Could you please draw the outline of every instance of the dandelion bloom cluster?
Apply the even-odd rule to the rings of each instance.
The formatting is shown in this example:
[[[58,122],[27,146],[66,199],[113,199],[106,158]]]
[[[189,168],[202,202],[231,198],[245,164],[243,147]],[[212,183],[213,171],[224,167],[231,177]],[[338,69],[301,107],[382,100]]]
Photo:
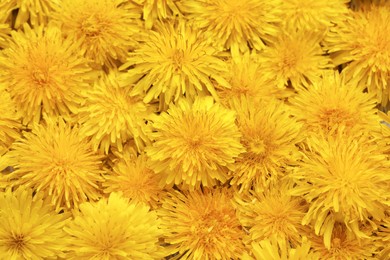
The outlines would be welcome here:
[[[154,259],[159,260],[180,259],[309,260],[336,259],[341,260],[390,259],[390,14],[390,1],[379,0],[0,0],[0,259]]]

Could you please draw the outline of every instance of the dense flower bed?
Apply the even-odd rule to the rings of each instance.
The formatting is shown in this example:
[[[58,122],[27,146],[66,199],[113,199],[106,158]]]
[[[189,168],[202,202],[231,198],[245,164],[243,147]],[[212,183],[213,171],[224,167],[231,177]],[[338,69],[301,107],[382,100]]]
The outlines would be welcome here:
[[[0,0],[0,259],[356,259],[390,259],[390,117],[387,113],[390,97],[390,2],[380,0],[46,0]]]

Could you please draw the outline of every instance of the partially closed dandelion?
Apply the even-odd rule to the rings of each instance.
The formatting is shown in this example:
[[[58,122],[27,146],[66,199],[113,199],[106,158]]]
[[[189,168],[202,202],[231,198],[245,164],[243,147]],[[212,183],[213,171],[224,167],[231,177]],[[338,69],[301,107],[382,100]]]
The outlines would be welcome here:
[[[135,47],[137,43],[136,37],[140,30],[140,26],[137,21],[141,16],[140,10],[131,1],[121,0],[63,0],[53,14],[53,18],[67,37],[75,41],[81,41],[81,48],[86,51],[85,55],[93,61],[94,66],[99,67],[103,65],[110,67],[116,67],[118,62],[123,62],[129,50]]]
[[[167,112],[163,112],[153,120],[153,125],[155,132],[151,134],[152,139],[156,141],[152,145],[146,148],[146,152],[151,160],[151,168],[157,172],[163,175],[163,184],[170,185],[183,183],[193,188],[198,188],[201,184],[204,186],[213,186],[219,181],[225,182],[227,180],[226,171],[232,167],[236,157],[244,150],[240,142],[241,135],[234,123],[236,114],[232,111],[224,108],[219,104],[215,103],[211,97],[198,97],[192,104],[189,100],[183,99],[179,100],[178,105],[171,105]]]
[[[0,254],[2,259],[49,259],[59,257],[65,257],[64,251],[67,244],[67,236],[63,229],[70,215],[66,213],[58,214],[54,211],[54,207],[50,203],[50,199],[44,198],[43,194],[34,194],[33,190],[21,186],[15,190],[8,189],[4,192],[0,192]]]
[[[231,194],[226,190],[206,190],[202,191],[186,192],[183,194],[177,191],[170,193],[163,202],[162,209],[158,211],[162,221],[162,227],[164,231],[164,241],[169,244],[168,247],[176,259],[239,259],[244,251],[244,246],[242,240],[245,235],[236,216],[234,207],[231,202]]]
[[[344,223],[357,239],[366,237],[359,225],[367,221],[382,220],[385,216],[384,212],[387,207],[390,196],[389,188],[390,176],[386,173],[389,166],[386,156],[382,151],[380,146],[376,145],[376,141],[364,136],[346,134],[341,131],[336,135],[322,136],[314,135],[307,141],[309,149],[305,152],[306,156],[291,176],[297,185],[291,190],[291,194],[303,197],[309,204],[309,209],[302,222],[304,224],[312,224],[317,235],[323,236],[324,244],[326,248],[330,249],[332,235],[337,222]]]
[[[12,184],[16,186],[21,185],[33,188],[36,192],[44,194],[56,206],[56,210],[77,208],[80,203],[91,200],[92,201],[97,200],[100,196],[99,184],[102,180],[101,173],[101,157],[95,154],[92,150],[91,143],[80,135],[78,127],[73,127],[66,123],[61,119],[47,118],[45,123],[33,126],[32,132],[25,132],[22,139],[17,140],[12,147],[13,149],[10,153],[12,165],[16,168],[11,177],[16,180]]]
[[[349,20],[334,28],[326,40],[328,48],[334,61],[335,65],[345,64],[347,65],[343,70],[343,74],[356,85],[368,89],[368,91],[375,94],[379,103],[385,106],[389,103],[390,95],[390,6],[388,3],[381,5],[372,5],[368,8],[354,12]]]
[[[0,55],[0,83],[6,87],[17,107],[17,111],[22,118],[24,124],[36,123],[40,121],[43,113],[56,116],[59,115],[69,118],[77,109],[82,101],[80,92],[88,88],[90,83],[95,79],[95,75],[91,70],[79,49],[79,43],[67,39],[63,39],[61,32],[58,28],[50,26],[46,27],[39,27],[32,29],[25,24],[24,31],[12,32],[13,41],[8,48],[4,49]]]
[[[147,128],[146,121],[152,112],[151,107],[143,102],[141,96],[131,96],[130,93],[133,87],[129,84],[125,84],[126,74],[115,72],[111,72],[108,74],[104,74],[99,81],[96,82],[93,87],[85,91],[82,95],[85,101],[82,106],[78,111],[78,121],[81,125],[81,134],[92,137],[93,147],[95,151],[99,150],[107,154],[111,146],[117,147],[121,152],[125,143],[133,138],[136,145],[139,150],[143,150],[144,146],[149,142],[147,135]]]
[[[179,2],[180,9],[188,18],[192,20],[195,26],[202,29],[216,41],[215,43],[221,50],[228,49],[232,52],[233,56],[238,56],[240,52],[245,52],[252,48],[258,50],[264,48],[264,42],[269,36],[277,33],[277,24],[280,20],[278,9],[280,2],[277,0],[242,0],[238,1],[234,0],[189,0]]]
[[[227,70],[226,63],[222,60],[216,57],[217,51],[211,45],[210,41],[205,37],[201,31],[192,28],[182,20],[177,21],[171,21],[164,23],[159,23],[156,27],[155,31],[150,31],[145,40],[134,52],[129,53],[129,57],[122,68],[131,68],[127,71],[131,77],[139,79],[134,88],[134,94],[141,94],[146,93],[144,100],[147,104],[158,97],[162,108],[172,101],[176,102],[180,98],[184,96],[190,99],[194,99],[198,95],[210,94],[216,99],[218,99],[212,80],[214,80],[224,87],[228,87],[228,83],[219,75]]]
[[[130,202],[118,193],[111,193],[109,197],[102,199],[95,203],[84,203],[80,205],[80,211],[75,212],[75,218],[64,228],[69,236],[69,244],[66,248],[68,252],[66,259],[160,259],[163,255],[163,250],[159,245],[159,239],[162,233],[159,220],[156,213],[150,210],[146,205]]]

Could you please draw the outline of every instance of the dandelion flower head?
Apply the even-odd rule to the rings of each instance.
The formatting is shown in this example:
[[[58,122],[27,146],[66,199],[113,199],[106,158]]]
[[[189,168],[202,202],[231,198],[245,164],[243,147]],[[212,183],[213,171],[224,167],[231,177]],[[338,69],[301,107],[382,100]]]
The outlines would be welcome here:
[[[160,222],[155,212],[151,211],[147,205],[130,202],[119,193],[110,193],[109,198],[104,198],[95,203],[88,202],[81,204],[79,212],[75,212],[75,217],[64,229],[70,237],[70,242],[68,248],[67,259],[161,259],[162,249],[159,245],[159,239],[161,235]]]
[[[259,185],[265,188],[271,183],[277,181],[278,177],[288,170],[288,165],[293,165],[299,156],[298,151],[295,146],[301,139],[299,138],[301,125],[292,118],[287,105],[278,100],[273,100],[258,102],[252,101],[249,97],[245,97],[238,99],[232,99],[229,107],[237,113],[237,118],[236,123],[242,135],[241,143],[245,148],[246,152],[241,153],[237,158],[233,168],[229,173],[232,178],[230,184],[240,186],[241,191],[249,190],[254,185]]]
[[[53,26],[43,27],[42,26],[31,29],[28,25],[24,25],[24,31],[13,31],[12,36],[14,40],[9,47],[3,50],[0,55],[0,83],[6,87],[17,107],[18,112],[22,118],[24,124],[36,123],[40,121],[43,113],[55,116],[59,115],[69,118],[71,114],[75,112],[82,101],[80,91],[88,88],[95,77],[79,49],[78,43],[62,37],[61,31],[57,28]]]
[[[335,65],[347,64],[343,71],[347,78],[357,85],[363,88],[367,87],[368,91],[375,94],[379,103],[383,106],[387,105],[390,98],[390,5],[389,3],[380,5],[373,4],[366,8],[353,12],[350,19],[331,30],[332,31],[326,39],[326,44]]]
[[[242,240],[245,235],[236,216],[235,210],[231,202],[231,194],[226,190],[217,189],[213,190],[206,189],[202,191],[186,192],[182,193],[175,191],[168,195],[163,202],[162,208],[159,212],[162,220],[162,227],[164,231],[164,241],[169,244],[172,254],[176,254],[175,259],[238,259],[245,250]]]
[[[131,96],[132,85],[126,83],[126,74],[112,71],[108,74],[104,74],[92,87],[84,92],[83,97],[85,101],[82,106],[78,111],[78,123],[82,124],[81,133],[92,138],[93,146],[95,151],[99,150],[107,154],[111,146],[116,146],[121,152],[123,148],[123,144],[133,138],[139,150],[142,150],[145,144],[149,142],[147,135],[147,128],[146,121],[152,112],[152,107],[144,103],[140,96]]]
[[[57,257],[64,257],[64,246],[67,242],[66,234],[63,229],[67,222],[69,217],[68,213],[57,214],[47,198],[45,199],[43,195],[38,193],[34,194],[32,190],[22,186],[15,190],[8,189],[4,192],[0,192],[0,254],[2,259],[49,259]]]
[[[52,203],[56,206],[56,210],[77,208],[80,203],[90,200],[97,200],[100,196],[100,192],[99,185],[103,179],[100,176],[102,172],[101,168],[102,166],[101,156],[96,155],[92,150],[92,146],[90,142],[81,136],[77,126],[71,126],[62,119],[47,118],[45,123],[34,125],[32,131],[23,133],[23,138],[16,141],[12,146],[13,150],[9,152],[15,170],[11,176],[16,179],[14,185],[23,185],[33,188],[37,193],[41,193],[50,198]]]
[[[179,2],[180,9],[187,17],[193,21],[194,26],[198,27],[206,31],[216,42],[217,47],[222,50],[230,49],[233,56],[238,56],[240,52],[243,53],[249,50],[249,48],[260,50],[265,46],[264,42],[271,35],[275,35],[277,32],[276,24],[280,23],[279,0],[268,1],[262,0],[242,0],[238,1],[232,0],[189,0]]]
[[[337,222],[344,223],[348,229],[352,231],[358,239],[367,237],[360,229],[359,225],[370,220],[381,220],[385,217],[384,212],[387,206],[390,195],[388,187],[390,178],[387,173],[388,163],[386,156],[376,144],[377,141],[369,137],[352,135],[341,131],[336,135],[323,136],[314,135],[307,141],[309,148],[305,151],[306,155],[297,169],[291,175],[296,183],[290,194],[304,198],[309,204],[309,209],[302,222],[304,225],[312,223],[316,234],[323,236],[325,247],[330,249],[332,235]]]
[[[155,30],[150,31],[146,39],[134,52],[130,53],[126,63],[121,68],[134,67],[127,70],[131,77],[140,79],[135,83],[134,94],[141,94],[146,93],[144,100],[147,104],[153,100],[159,98],[160,102],[165,106],[172,101],[176,102],[181,97],[193,98],[198,95],[210,94],[216,99],[218,99],[212,80],[225,87],[230,86],[220,75],[228,70],[225,62],[216,56],[218,52],[211,45],[210,41],[204,36],[202,32],[192,28],[182,19],[157,24]]]
[[[76,41],[81,40],[81,48],[85,50],[85,56],[93,62],[94,67],[99,68],[104,65],[110,68],[116,67],[118,62],[123,62],[127,56],[127,52],[132,49],[137,45],[137,37],[141,30],[140,25],[138,21],[141,16],[141,11],[131,1],[121,0],[63,0],[52,16],[54,21],[59,25],[66,36]]]
[[[153,145],[146,148],[146,152],[151,160],[151,168],[157,172],[164,175],[163,180],[167,186],[174,184],[178,185],[182,183],[189,185],[192,188],[198,188],[201,184],[204,186],[212,186],[216,184],[218,180],[224,182],[227,180],[226,172],[234,163],[236,158],[244,149],[240,142],[241,135],[235,124],[235,112],[224,108],[219,104],[214,102],[212,97],[197,97],[193,103],[186,99],[180,99],[177,105],[171,105],[167,112],[163,112],[153,120],[153,128],[156,130],[151,135],[154,141]]]

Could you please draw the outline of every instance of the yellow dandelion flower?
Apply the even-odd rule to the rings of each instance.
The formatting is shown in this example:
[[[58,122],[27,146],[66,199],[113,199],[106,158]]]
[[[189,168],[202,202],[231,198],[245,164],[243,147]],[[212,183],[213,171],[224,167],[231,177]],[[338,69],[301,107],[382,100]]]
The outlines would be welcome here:
[[[174,259],[238,259],[245,250],[242,240],[245,235],[236,216],[234,208],[231,202],[231,194],[226,190],[210,190],[206,189],[203,191],[186,192],[183,194],[177,191],[170,193],[163,203],[162,209],[158,212],[161,216],[164,233],[164,238],[172,252],[175,256]]]
[[[309,209],[302,222],[304,225],[312,223],[316,234],[323,236],[325,247],[330,249],[332,235],[337,222],[345,223],[348,229],[352,231],[358,239],[367,237],[362,231],[359,226],[362,222],[374,220],[378,221],[384,218],[384,213],[390,197],[389,186],[390,177],[387,173],[389,163],[376,140],[365,136],[356,136],[341,132],[336,135],[330,135],[326,137],[315,135],[309,138],[307,142],[309,147],[302,162],[291,175],[297,185],[291,190],[291,194],[303,197],[309,204]]]
[[[152,28],[154,23],[159,20],[162,20],[170,18],[180,14],[180,12],[178,8],[177,3],[179,0],[132,0],[143,6],[143,20],[145,20],[145,27],[148,29]]]
[[[215,185],[217,180],[224,182],[228,179],[225,173],[227,169],[232,167],[237,156],[244,150],[240,142],[241,135],[234,123],[236,114],[232,111],[224,108],[219,104],[214,102],[211,97],[199,97],[192,103],[184,99],[179,100],[178,105],[171,105],[167,112],[163,112],[153,120],[153,126],[156,131],[150,135],[155,141],[152,146],[146,147],[146,152],[151,160],[151,168],[157,172],[164,175],[163,182],[168,185],[185,183],[191,187],[207,186],[211,186]]]
[[[16,114],[16,110],[15,105],[11,99],[9,93],[4,90],[0,88],[0,112],[1,110],[0,119],[0,173],[5,167],[9,166],[7,162],[3,161],[3,157],[9,149],[14,140],[20,137],[20,133],[19,129],[21,128],[21,124],[19,123],[19,119]]]
[[[352,129],[359,129],[359,131],[376,130],[379,126],[379,119],[376,113],[377,109],[375,108],[376,104],[374,94],[365,93],[350,82],[347,82],[344,77],[340,76],[337,72],[330,72],[323,75],[322,79],[317,81],[308,89],[300,89],[295,96],[288,100],[292,105],[292,112],[299,122],[303,123],[307,133],[320,132],[328,134],[333,130],[343,126],[345,131],[349,131]]]
[[[373,5],[369,8],[352,13],[352,18],[332,30],[327,39],[327,47],[331,53],[335,65],[348,64],[343,71],[347,79],[350,79],[353,83],[363,88],[367,87],[368,91],[376,94],[379,103],[386,107],[390,98],[390,4],[385,5]]]
[[[58,28],[50,26],[44,28],[40,27],[32,29],[25,25],[24,32],[20,32],[13,31],[12,36],[14,40],[7,49],[3,50],[0,55],[0,84],[4,85],[10,93],[23,120],[23,124],[36,123],[40,121],[42,114],[55,115],[60,115],[65,117],[69,117],[71,113],[76,111],[82,101],[80,91],[88,87],[95,77],[87,63],[82,57],[80,52],[78,43],[62,38],[61,32]]]
[[[242,96],[247,96],[254,101],[258,101],[261,99],[271,99],[278,98],[282,99],[290,95],[285,87],[278,88],[273,80],[265,76],[263,69],[258,61],[258,55],[255,53],[246,53],[230,60],[228,64],[228,71],[224,77],[230,85],[230,89],[222,86],[217,86],[216,89],[221,102],[226,105],[232,98],[239,98]]]
[[[310,241],[314,252],[319,253],[319,259],[330,259],[347,260],[374,259],[378,259],[372,254],[376,253],[376,247],[370,238],[360,239],[358,240],[352,232],[348,230],[348,228],[338,222],[335,226],[331,237],[330,248],[326,247],[323,241],[322,237],[316,236],[311,237]]]
[[[315,260],[319,259],[319,254],[315,253],[311,250],[311,243],[304,237],[301,244],[295,248],[293,248],[287,243],[281,243],[275,236],[272,236],[268,239],[263,240],[258,243],[253,242],[251,245],[251,253],[254,255],[255,259],[262,260],[272,259],[273,260]],[[247,256],[242,259],[245,260],[252,260],[252,257]]]
[[[259,53],[259,62],[261,65],[261,72],[265,77],[273,80],[278,87],[282,87],[290,84],[295,88],[302,86],[307,87],[314,81],[319,79],[323,70],[331,68],[331,60],[326,56],[325,56],[320,44],[321,39],[320,34],[306,31],[298,31],[290,30],[281,32],[278,35],[271,39],[269,44],[263,51]]]
[[[228,83],[219,75],[227,70],[227,66],[225,62],[217,57],[215,48],[211,47],[209,40],[205,38],[202,32],[190,28],[183,20],[156,24],[156,31],[150,31],[147,37],[140,47],[132,53],[129,53],[129,58],[122,68],[133,67],[127,72],[134,78],[139,78],[139,81],[135,84],[134,93],[139,94],[147,93],[144,100],[147,104],[154,99],[159,98],[161,103],[167,105],[172,101],[176,101],[181,97],[193,98],[200,93],[209,92],[216,99],[218,98],[213,84],[211,80],[214,80],[222,86],[228,86]]]
[[[67,213],[57,214],[47,198],[46,199],[39,193],[34,195],[32,190],[21,187],[13,191],[9,189],[4,192],[0,192],[0,251],[1,259],[50,259],[58,257],[64,257],[64,248],[67,242],[66,233],[62,230],[69,218]]]
[[[63,0],[52,17],[59,25],[66,36],[74,40],[81,40],[81,47],[86,51],[85,55],[93,61],[94,65],[98,67],[104,65],[111,67],[116,67],[116,61],[124,61],[128,51],[133,48],[137,43],[135,37],[139,32],[141,27],[137,20],[141,17],[140,11],[131,1],[121,0]]]
[[[292,186],[290,182],[281,179],[280,184],[273,185],[265,191],[255,188],[247,193],[239,194],[235,197],[235,202],[237,209],[237,214],[241,224],[249,231],[249,240],[248,244],[253,241],[257,242],[275,236],[280,243],[285,243],[295,246],[299,245],[303,235],[308,233],[308,228],[301,224],[307,210],[307,205],[303,199],[298,197],[293,197],[287,193]]]
[[[33,188],[37,193],[41,193],[50,198],[52,203],[56,206],[56,210],[77,208],[78,204],[90,200],[95,200],[99,198],[100,193],[99,188],[99,183],[103,180],[100,176],[101,172],[101,157],[92,152],[92,146],[89,141],[81,137],[78,127],[72,127],[66,123],[61,119],[55,120],[47,117],[46,123],[41,125],[35,124],[31,132],[24,132],[24,138],[20,139],[13,144],[13,150],[8,153],[12,155],[12,160],[15,170],[12,174],[15,179],[15,185],[23,185]]]
[[[278,0],[269,1],[263,0],[243,0],[239,1],[231,0],[190,0],[178,2],[180,9],[189,19],[193,21],[194,26],[204,29],[216,43],[215,44],[220,48],[228,49],[232,52],[233,56],[237,56],[241,52],[245,52],[252,48],[260,51],[264,46],[264,40],[268,39],[269,35],[273,35],[277,33],[276,24],[280,22],[280,12],[278,12],[280,4]]]
[[[240,185],[240,191],[248,190],[255,184],[265,187],[271,183],[276,181],[278,177],[286,171],[289,166],[294,164],[299,155],[298,150],[294,145],[302,139],[299,137],[301,126],[292,118],[290,113],[288,112],[289,108],[280,101],[276,100],[265,101],[257,103],[247,98],[233,99],[230,103],[230,107],[237,112],[237,124],[242,136],[241,141],[242,145],[246,148],[246,152],[240,154],[237,158],[234,167],[229,173],[233,178],[230,183],[233,185]]]
[[[146,120],[152,112],[151,107],[144,103],[139,96],[130,96],[132,87],[124,83],[126,74],[122,73],[111,72],[103,76],[99,81],[95,83],[93,88],[86,90],[82,96],[85,100],[82,107],[78,111],[78,123],[82,124],[81,133],[86,136],[91,136],[93,144],[94,150],[99,150],[107,154],[111,146],[116,146],[121,152],[125,142],[133,138],[140,151],[149,141],[146,134],[147,130]]]
[[[104,198],[95,203],[86,202],[80,205],[80,211],[75,213],[75,218],[64,229],[70,235],[67,259],[161,259],[162,255],[161,249],[158,243],[162,232],[159,228],[160,223],[156,213],[152,211],[144,204],[130,203],[118,193],[111,193],[108,199]]]
[[[348,4],[351,0],[308,0],[304,1],[298,0],[283,0],[280,8],[284,18],[284,26],[294,30],[307,30],[313,32],[325,32],[329,28],[344,21],[348,13]]]
[[[104,190],[105,193],[118,192],[122,192],[124,197],[130,198],[136,202],[142,202],[149,205],[153,208],[157,208],[158,203],[164,192],[160,185],[161,179],[161,175],[157,174],[148,167],[148,158],[145,154],[137,155],[136,151],[130,147],[123,151],[122,157],[115,162],[111,173],[104,176],[106,180],[103,184]]]

